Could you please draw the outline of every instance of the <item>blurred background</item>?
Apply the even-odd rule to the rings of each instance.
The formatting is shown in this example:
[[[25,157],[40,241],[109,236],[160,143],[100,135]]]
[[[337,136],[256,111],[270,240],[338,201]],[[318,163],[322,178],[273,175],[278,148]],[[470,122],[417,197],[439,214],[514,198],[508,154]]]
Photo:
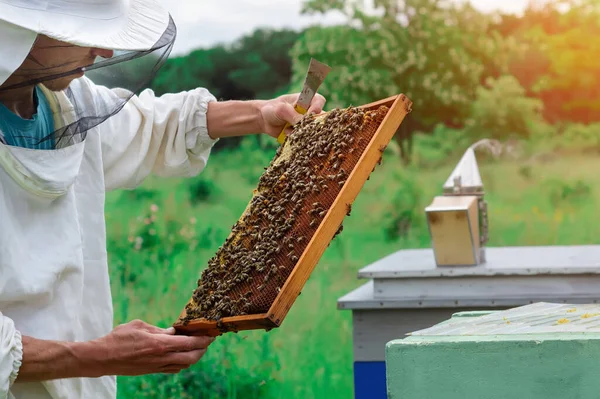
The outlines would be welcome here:
[[[490,246],[580,244],[595,244],[600,233],[594,208],[600,195],[600,95],[600,5],[595,1],[534,1],[519,0],[437,1],[270,0],[164,1],[180,30],[174,52],[150,86],[158,94],[207,87],[219,100],[266,98],[299,91],[311,56],[334,67],[320,91],[328,100],[327,109],[362,104],[404,92],[415,105],[385,153],[383,161],[359,195],[341,235],[330,246],[280,329],[269,332],[258,331],[220,336],[200,364],[176,376],[149,376],[119,379],[119,398],[350,398],[353,394],[351,313],[335,309],[337,299],[363,283],[355,278],[358,269],[402,248],[431,247],[424,209],[442,190],[442,186],[467,147],[483,138],[499,140],[505,148],[499,157],[479,149],[477,156],[489,206]],[[174,322],[190,296],[202,270],[223,241],[249,201],[263,169],[273,157],[278,142],[270,137],[257,136],[219,141],[204,173],[196,178],[169,180],[151,178],[136,190],[110,193],[107,200],[107,222],[116,324],[137,318],[166,327]]]

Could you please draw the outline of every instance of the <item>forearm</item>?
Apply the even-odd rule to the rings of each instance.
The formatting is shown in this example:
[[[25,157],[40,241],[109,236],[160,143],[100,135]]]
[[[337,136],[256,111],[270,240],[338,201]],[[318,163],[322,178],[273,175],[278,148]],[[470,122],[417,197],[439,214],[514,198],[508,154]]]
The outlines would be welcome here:
[[[260,121],[262,120],[261,115],[261,108],[265,101],[259,100],[254,100],[250,101],[235,101],[211,102],[208,104],[207,121],[207,128],[209,136],[213,139],[251,134],[264,133]]]
[[[42,340],[24,336],[22,339],[23,345],[23,358],[16,382],[28,382],[81,377],[96,377],[102,374],[99,369],[100,362],[99,353],[94,348],[91,343],[73,342],[66,342]]]

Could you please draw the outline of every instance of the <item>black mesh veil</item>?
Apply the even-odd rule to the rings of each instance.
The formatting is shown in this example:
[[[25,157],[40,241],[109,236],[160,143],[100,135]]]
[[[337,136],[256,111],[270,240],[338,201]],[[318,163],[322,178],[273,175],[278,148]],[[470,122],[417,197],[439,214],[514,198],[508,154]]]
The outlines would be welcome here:
[[[64,147],[84,140],[87,132],[118,113],[132,97],[147,87],[167,59],[172,49],[176,36],[176,26],[170,17],[168,27],[158,41],[149,50],[139,51],[115,51],[113,56],[109,58],[97,57],[93,64],[84,67],[80,66],[66,71],[55,72],[58,68],[54,66],[48,69],[46,73],[38,68],[35,75],[25,81],[0,87],[0,93],[39,85],[43,86],[48,82],[67,77],[79,76],[83,74],[95,84],[111,89],[120,89],[100,99],[95,98],[85,98],[73,88],[73,84],[63,91],[71,105],[65,109],[55,106],[52,109],[55,130],[43,137],[29,137],[23,135],[17,139],[30,145],[37,146],[43,143],[43,149],[52,149]],[[0,134],[0,141],[5,141]]]

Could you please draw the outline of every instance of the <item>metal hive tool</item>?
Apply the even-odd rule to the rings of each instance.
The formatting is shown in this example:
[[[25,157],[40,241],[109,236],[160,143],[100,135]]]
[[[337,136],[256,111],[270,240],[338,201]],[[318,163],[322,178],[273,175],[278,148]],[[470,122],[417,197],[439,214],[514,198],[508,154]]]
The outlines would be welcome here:
[[[383,152],[405,117],[411,110],[412,102],[404,95],[397,95],[371,104],[334,110],[317,116],[305,117],[279,149],[260,180],[252,199],[225,242],[203,272],[192,297],[173,326],[179,334],[216,336],[226,332],[259,329],[269,330],[280,326],[330,242],[341,230],[344,217],[350,214],[351,205],[381,158]]]

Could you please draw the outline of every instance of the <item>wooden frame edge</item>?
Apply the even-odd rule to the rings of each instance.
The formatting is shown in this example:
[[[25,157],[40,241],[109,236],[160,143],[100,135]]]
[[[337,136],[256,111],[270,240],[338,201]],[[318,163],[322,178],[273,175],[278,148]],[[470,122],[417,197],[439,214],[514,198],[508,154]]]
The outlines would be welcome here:
[[[221,320],[222,326],[220,329],[216,321],[200,320],[191,320],[188,324],[184,325],[180,322],[173,324],[177,334],[182,335],[194,335],[217,336],[227,332],[235,332],[249,330],[254,330],[263,329],[268,330],[272,328],[279,327],[265,314],[259,314],[255,315],[250,315],[227,317]]]
[[[306,256],[308,249],[313,249],[312,245],[320,235],[323,235],[323,227],[332,216],[330,211],[343,212],[339,217],[341,224],[345,216],[345,210],[336,206],[349,190],[354,189],[350,184],[346,184],[341,190],[331,208],[324,218],[287,280],[267,313],[263,314],[227,317],[222,319],[223,331],[217,327],[217,321],[210,321],[202,319],[189,321],[185,326],[178,320],[187,314],[185,306],[177,321],[172,325],[176,330],[177,334],[188,335],[201,335],[218,336],[226,332],[234,332],[246,330],[270,329],[279,327],[282,323],[298,295],[317,265],[318,259],[305,276],[299,276],[298,267]],[[382,130],[392,123],[391,119],[397,117],[398,128],[406,116],[411,112],[412,101],[403,94],[399,94],[360,106],[358,108],[369,109],[375,109],[385,105],[390,108],[356,166],[348,178],[348,182],[351,183],[358,167],[364,165],[363,161],[366,157],[381,151],[377,149],[372,149]],[[288,286],[293,284],[299,287],[293,290],[293,298],[282,299],[284,293],[290,292]],[[347,194],[351,198],[350,203],[354,202],[366,180],[366,178],[354,194]],[[388,144],[396,132],[397,126],[388,132],[389,138],[384,141]],[[328,245],[326,245],[319,251],[318,260],[322,257]],[[375,159],[373,166],[377,163]]]
[[[330,241],[322,237],[333,236],[346,215],[346,207],[337,205],[342,201],[351,205],[357,197],[380,157],[384,149],[376,148],[378,142],[383,142],[387,146],[406,116],[411,112],[412,102],[403,94],[394,96],[361,106],[361,108],[372,109],[385,105],[390,108],[373,137],[358,161],[356,166],[347,179],[347,183],[343,186],[334,202],[298,261],[296,266],[286,281],[279,294],[274,301],[268,313],[270,319],[278,325],[282,323],[328,246]],[[316,257],[317,261],[311,266],[307,268],[300,267],[308,256]],[[356,182],[355,175],[366,175],[358,187]],[[366,163],[365,158],[373,158]],[[340,223],[335,223],[338,219]]]

